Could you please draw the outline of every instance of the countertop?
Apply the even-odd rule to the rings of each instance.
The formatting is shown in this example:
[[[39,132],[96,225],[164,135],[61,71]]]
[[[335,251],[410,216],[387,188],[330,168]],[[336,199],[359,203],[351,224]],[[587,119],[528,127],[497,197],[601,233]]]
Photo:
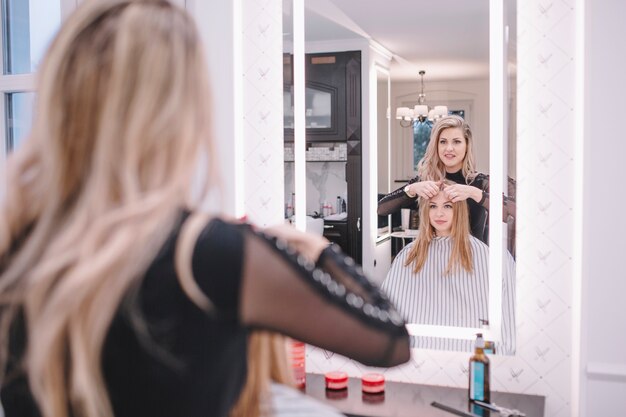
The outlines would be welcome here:
[[[361,390],[361,380],[357,378],[349,378],[348,389],[344,391],[330,391],[325,389],[324,376],[319,374],[307,374],[305,393],[332,406],[348,416],[362,417],[451,417],[453,414],[431,406],[433,401],[464,411],[469,411],[469,403],[466,389],[386,381],[385,393],[364,395]],[[545,397],[533,395],[491,392],[491,401],[500,406],[519,410],[525,413],[527,417],[540,417],[544,416]],[[498,413],[491,413],[475,405],[473,410],[479,416],[498,416]]]

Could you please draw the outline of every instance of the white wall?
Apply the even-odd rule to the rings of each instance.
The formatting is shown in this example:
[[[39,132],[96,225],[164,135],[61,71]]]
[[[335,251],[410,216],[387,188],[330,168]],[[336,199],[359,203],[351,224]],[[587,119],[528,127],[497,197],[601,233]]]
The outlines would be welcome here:
[[[244,0],[242,10],[242,76],[243,110],[236,122],[243,125],[242,150],[243,154],[242,163],[239,168],[244,171],[244,211],[249,220],[260,226],[267,226],[283,222],[284,201],[283,192],[284,187],[283,102],[283,71],[282,56],[283,52],[282,7],[282,0],[254,1]]]
[[[386,80],[377,80],[377,99],[376,99],[378,111],[377,112],[377,153],[378,193],[385,194],[393,191],[388,174],[390,162],[389,149],[389,133],[387,115],[386,110],[389,98],[387,92],[389,82]],[[390,120],[395,123],[395,119]]]
[[[626,187],[623,183],[625,149],[622,108],[626,87],[624,80],[626,57],[622,44],[626,34],[623,22],[626,15],[626,2],[620,0],[596,1],[586,0],[585,5],[585,109],[583,221],[581,378],[581,416],[590,417],[601,415],[626,416],[626,319],[626,271],[624,267],[626,226],[624,207],[626,203]]]
[[[212,96],[212,121],[214,128],[214,143],[218,156],[216,160],[219,164],[222,189],[220,208],[230,215],[243,215],[243,172],[238,167],[242,158],[242,120],[240,116],[243,112],[242,107],[241,81],[242,77],[241,58],[241,0],[225,2],[208,2],[200,0],[188,0],[186,7],[196,19],[200,34],[203,39],[208,66],[209,78]]]

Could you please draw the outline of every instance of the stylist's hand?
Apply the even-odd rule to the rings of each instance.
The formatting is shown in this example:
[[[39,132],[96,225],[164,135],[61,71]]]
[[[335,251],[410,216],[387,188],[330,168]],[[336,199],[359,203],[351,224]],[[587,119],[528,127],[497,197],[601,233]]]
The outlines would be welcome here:
[[[266,233],[282,239],[286,241],[294,247],[298,253],[302,254],[308,260],[315,263],[318,259],[321,252],[329,245],[329,241],[322,236],[310,233],[304,233],[298,230],[294,227],[290,225],[285,224],[270,227],[264,230]]]
[[[455,184],[453,185],[444,185],[443,191],[445,195],[449,200],[453,202],[464,201],[471,198],[477,202],[480,202],[482,198],[482,191],[475,187],[467,185],[459,184]]]
[[[429,199],[437,195],[440,190],[440,186],[441,182],[429,181],[419,181],[409,185],[409,193],[425,199]]]

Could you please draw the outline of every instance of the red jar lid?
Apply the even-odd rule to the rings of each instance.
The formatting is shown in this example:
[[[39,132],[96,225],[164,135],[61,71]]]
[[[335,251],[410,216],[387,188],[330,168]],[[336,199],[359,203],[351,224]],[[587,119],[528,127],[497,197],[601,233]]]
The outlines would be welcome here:
[[[378,373],[370,373],[362,375],[362,380],[362,391],[370,393],[379,393],[384,391],[385,379],[383,375]]]
[[[348,376],[346,372],[340,371],[333,371],[325,373],[325,381],[327,389],[343,389],[347,388]]]

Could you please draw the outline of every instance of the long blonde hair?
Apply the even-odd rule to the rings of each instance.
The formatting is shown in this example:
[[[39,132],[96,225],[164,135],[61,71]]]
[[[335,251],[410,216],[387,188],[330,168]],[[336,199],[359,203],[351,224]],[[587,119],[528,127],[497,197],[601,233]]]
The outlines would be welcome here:
[[[427,148],[423,157],[418,164],[417,169],[420,180],[442,181],[446,176],[445,166],[439,157],[438,148],[439,137],[444,129],[453,128],[460,128],[466,141],[467,146],[465,155],[462,166],[462,173],[467,182],[471,182],[476,175],[472,133],[469,124],[461,117],[454,115],[450,115],[442,118],[437,121],[433,127]]]
[[[469,213],[466,200],[452,203],[453,209],[452,225],[451,229],[452,251],[444,274],[447,275],[461,267],[470,273],[473,271],[472,254],[469,238]],[[429,215],[430,207],[429,200],[420,198],[419,205],[420,209],[419,216],[419,232],[409,253],[405,262],[405,266],[409,266],[413,263],[413,269],[414,273],[418,273],[423,267],[426,261],[431,241],[436,236],[435,229],[430,222]],[[447,180],[442,184],[453,186],[454,182]]]
[[[7,362],[8,328],[18,310],[24,313],[28,342],[24,363],[32,393],[44,417],[89,416],[113,416],[101,369],[102,345],[121,298],[138,285],[146,269],[164,243],[185,205],[193,207],[189,195],[199,153],[211,155],[208,93],[204,57],[194,22],[184,11],[164,0],[112,0],[85,2],[69,17],[54,39],[39,71],[35,118],[31,135],[7,161],[6,192],[0,201],[0,305],[2,309],[1,345],[3,349],[0,365],[4,370]],[[192,191],[200,198],[210,184],[206,182]],[[191,261],[190,249],[185,257]]]
[[[294,387],[293,369],[289,366],[287,348],[288,338],[277,333],[257,330],[250,334],[248,344],[248,369],[246,383],[235,406],[231,409],[229,417],[258,417],[271,415],[270,405],[271,407],[270,385],[271,381]]]

